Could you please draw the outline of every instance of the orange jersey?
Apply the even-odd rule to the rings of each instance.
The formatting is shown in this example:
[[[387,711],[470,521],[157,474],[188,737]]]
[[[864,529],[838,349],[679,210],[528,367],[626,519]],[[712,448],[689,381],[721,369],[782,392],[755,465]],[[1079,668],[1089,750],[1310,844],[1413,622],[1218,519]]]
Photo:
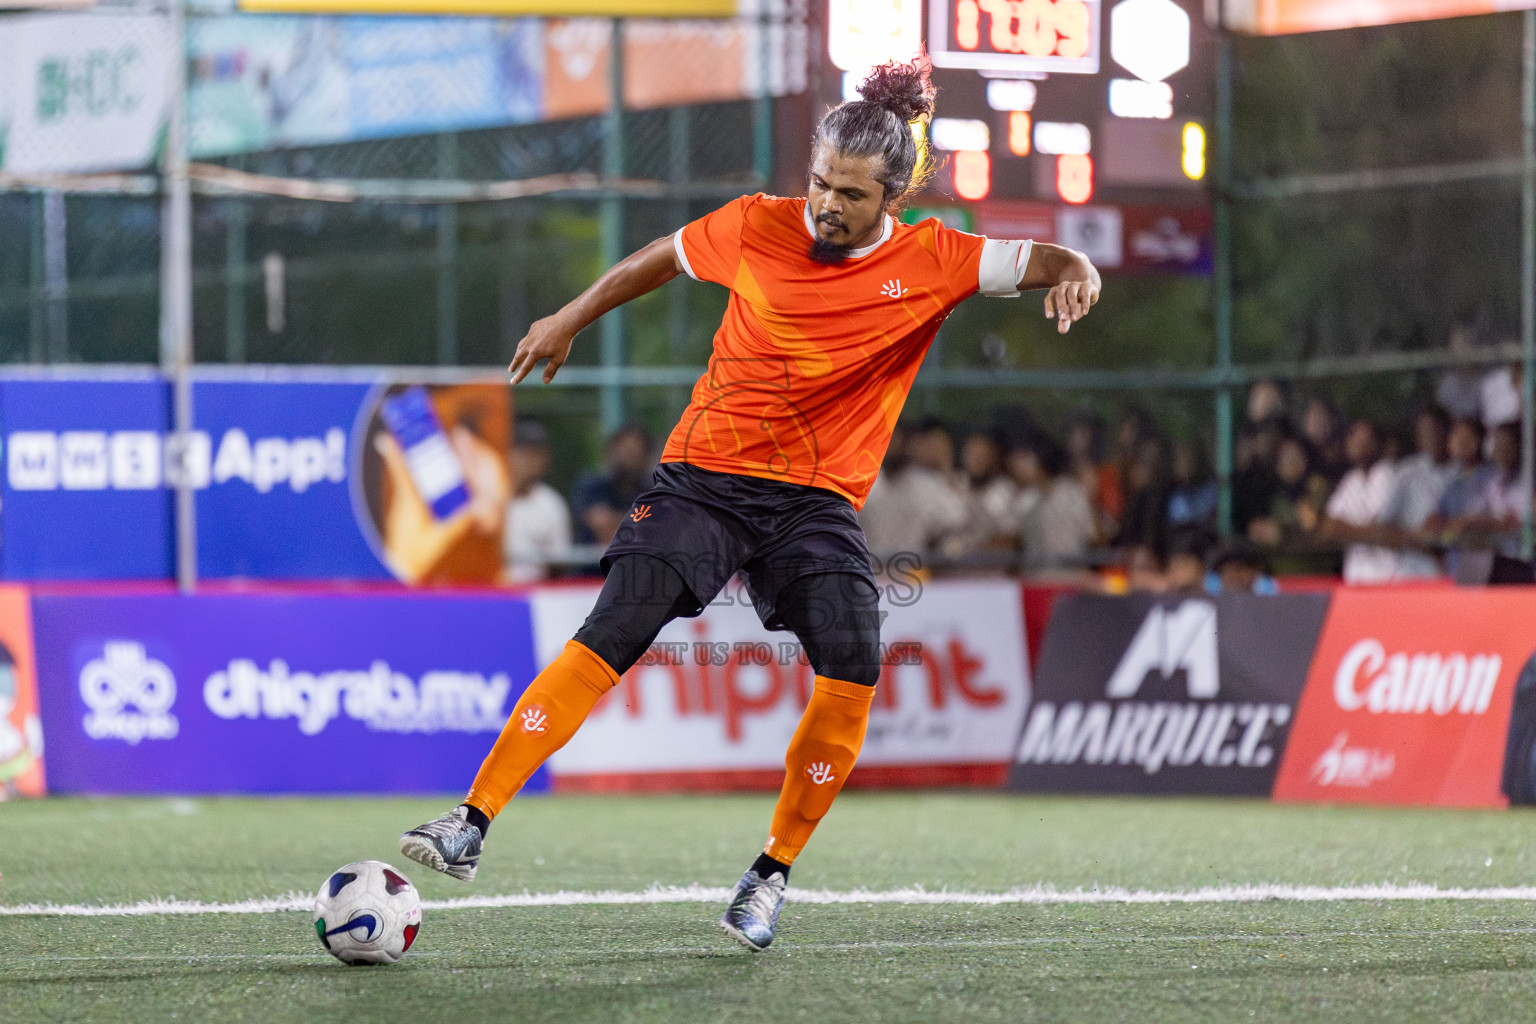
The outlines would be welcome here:
[[[918,368],[941,323],[960,302],[980,290],[993,295],[1015,295],[1031,248],[1029,242],[998,242],[949,228],[933,218],[914,226],[886,219],[881,240],[834,265],[817,264],[807,255],[814,234],[804,200],[756,195],[740,198],[678,231],[673,242],[690,277],[727,286],[732,291],[705,375],[695,385],[689,407],[667,441],[660,461],[689,463],[707,469],[830,489],[861,508],[875,479]]]

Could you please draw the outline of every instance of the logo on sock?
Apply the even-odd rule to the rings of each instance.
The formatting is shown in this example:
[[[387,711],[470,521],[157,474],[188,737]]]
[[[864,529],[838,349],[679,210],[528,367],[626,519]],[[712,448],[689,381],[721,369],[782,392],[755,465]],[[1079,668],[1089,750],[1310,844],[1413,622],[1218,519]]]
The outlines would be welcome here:
[[[833,766],[826,762],[815,762],[807,766],[806,771],[813,783],[820,785],[834,780]]]
[[[548,715],[540,705],[531,705],[521,713],[521,728],[525,733],[534,734],[541,734],[547,731],[548,723]]]

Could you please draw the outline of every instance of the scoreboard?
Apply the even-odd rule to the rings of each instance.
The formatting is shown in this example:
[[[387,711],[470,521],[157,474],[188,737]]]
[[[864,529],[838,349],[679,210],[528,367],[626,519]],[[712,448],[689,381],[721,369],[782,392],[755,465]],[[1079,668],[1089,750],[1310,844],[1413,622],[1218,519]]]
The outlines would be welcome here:
[[[1080,247],[1107,268],[1209,273],[1212,222],[1207,184],[1207,134],[1214,110],[1215,37],[1205,22],[1202,0],[830,0],[829,56],[845,73],[842,98],[851,99],[871,66],[893,59],[909,59],[925,44],[935,65],[933,80],[940,93],[928,136],[937,172],[915,215],[939,214],[962,227],[1001,237],[1034,237]]]
[[[1035,73],[1094,73],[1099,70],[1100,0],[930,0],[928,44],[935,66]]]

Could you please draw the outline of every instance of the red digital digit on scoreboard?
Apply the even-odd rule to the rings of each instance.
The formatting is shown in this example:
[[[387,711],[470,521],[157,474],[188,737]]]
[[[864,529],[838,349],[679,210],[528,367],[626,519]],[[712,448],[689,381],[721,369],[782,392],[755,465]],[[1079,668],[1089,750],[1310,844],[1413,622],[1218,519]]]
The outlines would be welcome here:
[[[1100,66],[1099,49],[1101,10],[1100,0],[930,0],[930,48],[934,63],[939,66],[1029,72],[1096,74]]]

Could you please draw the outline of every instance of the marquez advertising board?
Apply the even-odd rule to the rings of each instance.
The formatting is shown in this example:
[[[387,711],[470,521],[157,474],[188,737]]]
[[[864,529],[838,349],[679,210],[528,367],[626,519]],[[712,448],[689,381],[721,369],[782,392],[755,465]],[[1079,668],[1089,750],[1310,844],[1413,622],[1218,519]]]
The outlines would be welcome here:
[[[777,788],[783,780],[783,755],[809,697],[814,674],[790,633],[766,633],[737,579],[698,618],[677,620],[663,630],[648,654],[597,707],[578,735],[550,761],[558,790],[611,790]],[[863,749],[849,785],[1001,784],[1030,689],[1019,585],[1001,581],[887,584],[881,603],[885,660]],[[539,664],[547,664],[577,629],[594,603],[597,587],[543,587],[531,596]]]
[[[1536,592],[1525,588],[1465,589],[1435,594],[1342,589],[1335,596],[1275,784],[1275,799],[1380,804],[1434,804],[1460,806],[1502,806],[1508,801],[1501,789],[1516,681],[1536,648]]]
[[[1044,640],[1032,703],[1016,748],[1009,785],[1017,789],[1060,792],[1145,792],[1268,795],[1328,603],[1327,595],[1227,596],[1216,598],[1077,595],[1059,598]]]

